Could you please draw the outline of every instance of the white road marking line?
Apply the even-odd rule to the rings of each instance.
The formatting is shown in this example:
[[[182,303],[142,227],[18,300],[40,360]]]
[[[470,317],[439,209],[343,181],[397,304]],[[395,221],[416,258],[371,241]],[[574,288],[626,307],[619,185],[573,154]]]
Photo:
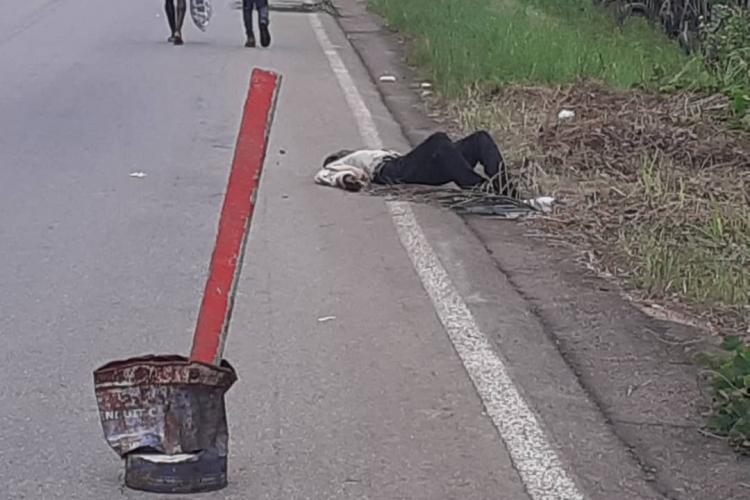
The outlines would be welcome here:
[[[530,497],[534,500],[584,500],[584,496],[566,470],[546,436],[539,421],[510,378],[507,368],[477,324],[467,305],[456,289],[419,225],[409,203],[389,201],[388,206],[401,240],[444,327],[478,392],[486,409],[508,450]],[[335,75],[356,120],[361,137],[368,148],[381,149],[383,145],[371,114],[336,48],[331,44],[319,16],[310,16],[310,23]]]
[[[349,107],[355,116],[360,135],[367,146],[374,149],[381,149],[383,145],[369,109],[362,98],[349,72],[335,47],[330,41],[324,29],[319,16],[315,14],[309,17],[311,25],[335,75],[344,94]]]

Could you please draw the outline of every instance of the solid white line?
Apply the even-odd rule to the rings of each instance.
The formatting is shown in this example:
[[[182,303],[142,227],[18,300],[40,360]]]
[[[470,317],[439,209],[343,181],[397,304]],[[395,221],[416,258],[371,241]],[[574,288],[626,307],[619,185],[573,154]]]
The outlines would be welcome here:
[[[477,390],[489,415],[494,423],[532,500],[583,500],[584,496],[571,478],[548,440],[537,418],[512,381],[504,363],[494,350],[486,336],[480,329],[467,305],[456,289],[419,225],[409,203],[389,202],[388,206],[399,236],[446,331]],[[382,148],[382,142],[371,114],[338,52],[331,43],[317,14],[309,17],[311,25],[356,119],[359,131],[366,146],[373,149]],[[498,492],[498,497],[503,498],[502,492]]]

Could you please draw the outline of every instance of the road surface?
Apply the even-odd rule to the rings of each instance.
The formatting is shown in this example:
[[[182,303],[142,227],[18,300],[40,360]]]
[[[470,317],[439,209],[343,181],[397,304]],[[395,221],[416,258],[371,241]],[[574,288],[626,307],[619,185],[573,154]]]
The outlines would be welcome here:
[[[324,14],[277,12],[273,15],[274,44],[267,50],[244,49],[240,13],[227,1],[215,1],[215,15],[207,34],[186,26],[184,47],[169,46],[160,2],[96,2],[92,0],[1,0],[0,37],[0,316],[0,451],[2,499],[71,499],[152,498],[122,487],[122,463],[103,441],[92,386],[92,370],[106,361],[146,353],[188,353],[252,67],[275,70],[284,78],[226,351],[241,377],[228,395],[231,440],[230,487],[203,497],[223,499],[471,499],[582,498],[536,423],[510,381],[503,386],[503,369],[465,315],[463,302],[448,282],[413,218],[380,199],[317,187],[310,180],[322,157],[332,150],[380,141],[402,149],[406,143],[336,21]],[[522,417],[498,426],[498,415],[512,410]]]

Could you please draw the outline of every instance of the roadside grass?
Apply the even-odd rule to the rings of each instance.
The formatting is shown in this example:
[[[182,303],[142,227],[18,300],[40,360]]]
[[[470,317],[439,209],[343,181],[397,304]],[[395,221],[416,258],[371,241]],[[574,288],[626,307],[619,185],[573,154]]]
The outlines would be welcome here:
[[[708,422],[708,428],[713,432],[726,439],[731,446],[741,453],[750,456],[750,346],[743,344],[741,340],[736,337],[730,337],[724,340],[722,354],[705,356],[704,361],[713,391],[713,413]]]
[[[468,86],[476,84],[488,86],[512,83],[571,83],[580,79],[595,79],[623,88],[649,84],[659,73],[676,74],[686,67],[688,60],[674,43],[667,40],[652,26],[642,19],[632,18],[620,27],[608,13],[588,0],[443,0],[371,0],[371,6],[388,19],[392,27],[410,36],[412,41],[411,62],[423,68],[448,96],[457,96]]]
[[[656,154],[642,158],[642,166],[638,172],[632,195],[641,197],[639,214],[624,221],[620,229],[617,245],[624,254],[623,263],[632,263],[629,273],[632,283],[646,292],[649,297],[664,298],[676,298],[688,304],[724,313],[726,309],[735,309],[740,316],[750,301],[750,210],[741,192],[729,187],[723,193],[734,193],[722,200],[711,199],[703,189],[690,189],[696,180],[696,173],[684,171]]]

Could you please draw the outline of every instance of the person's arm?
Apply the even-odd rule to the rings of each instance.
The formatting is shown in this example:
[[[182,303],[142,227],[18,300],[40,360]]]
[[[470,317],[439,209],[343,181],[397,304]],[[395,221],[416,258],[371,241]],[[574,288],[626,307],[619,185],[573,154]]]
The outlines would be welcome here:
[[[318,184],[333,187],[337,187],[335,179],[336,172],[327,168],[323,168],[317,172],[313,180]]]
[[[349,191],[360,191],[369,181],[369,177],[364,170],[353,166],[340,164],[336,165],[331,164],[317,172],[314,179],[317,184],[340,188]]]

